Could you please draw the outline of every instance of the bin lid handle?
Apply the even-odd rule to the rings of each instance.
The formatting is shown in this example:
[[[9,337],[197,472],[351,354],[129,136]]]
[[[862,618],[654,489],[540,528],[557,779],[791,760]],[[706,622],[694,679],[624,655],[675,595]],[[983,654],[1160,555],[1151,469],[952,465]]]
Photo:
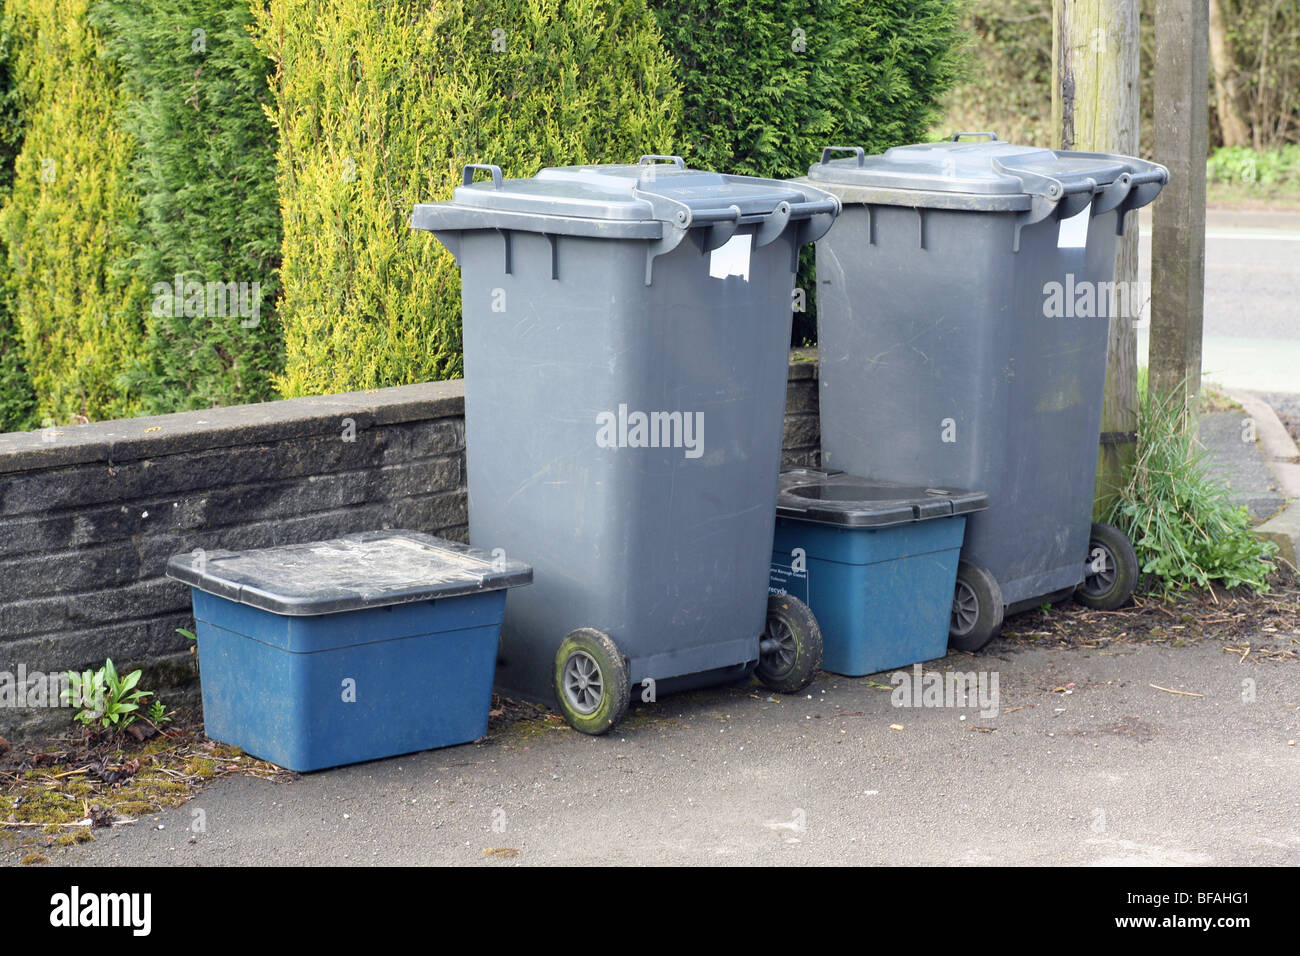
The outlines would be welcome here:
[[[960,131],[951,135],[950,141],[955,142],[959,141],[963,137],[984,137],[991,141],[999,141],[999,137],[995,132],[989,131]]]
[[[503,175],[501,167],[497,165],[472,163],[463,166],[463,185],[468,186],[473,182],[474,172],[477,170],[488,171],[491,175],[494,190],[503,188]]]
[[[820,163],[824,165],[829,162],[829,157],[832,152],[850,152],[856,155],[857,161],[857,166],[861,168],[865,166],[865,151],[863,147],[857,146],[828,146],[823,148]]]
[[[681,156],[675,155],[651,154],[642,154],[638,160],[638,165],[649,165],[660,162],[670,162],[679,169],[685,169],[686,165],[684,160]]]

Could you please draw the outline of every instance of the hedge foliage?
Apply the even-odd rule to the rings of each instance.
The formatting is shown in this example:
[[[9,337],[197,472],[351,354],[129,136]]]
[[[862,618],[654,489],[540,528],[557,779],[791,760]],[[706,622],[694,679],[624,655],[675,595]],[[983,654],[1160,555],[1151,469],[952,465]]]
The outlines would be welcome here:
[[[959,6],[951,0],[651,0],[668,48],[679,61],[684,103],[684,137],[693,144],[693,161],[700,166],[759,176],[803,175],[825,145],[861,145],[871,153],[905,142],[923,140],[936,114],[936,102],[958,78],[963,65]]]
[[[257,43],[272,61],[284,249],[280,314],[285,328],[286,366],[278,387],[291,396],[446,378],[460,375],[459,273],[452,259],[430,235],[409,229],[413,203],[448,198],[465,162],[497,162],[510,176],[530,176],[542,165],[633,160],[641,153],[669,152],[676,143],[680,105],[671,66],[644,0],[487,0],[430,4],[425,0],[273,0],[258,18]]]
[[[10,284],[7,280],[7,269],[0,268],[0,432],[24,430],[34,426],[35,400],[21,345],[13,320]],[[22,115],[14,82],[8,18],[4,17],[0,22],[0,205],[8,195],[12,184],[14,162],[22,140]],[[6,245],[0,234],[0,263],[7,261]]]
[[[956,4],[951,0],[365,0],[6,0],[0,57],[0,429],[204,406],[451,377],[460,374],[459,271],[437,241],[408,227],[413,203],[447,198],[467,162],[496,162],[511,176],[529,176],[545,164],[633,161],[640,153],[684,153],[697,166],[768,176],[800,174],[829,140],[878,148],[923,137],[934,105],[959,68]],[[212,285],[228,295],[259,283],[256,320],[212,299]]]
[[[872,154],[902,143],[924,141],[937,115],[938,101],[959,78],[965,64],[959,5],[951,0],[650,0],[668,47],[678,61],[684,101],[683,131],[692,163],[702,167],[757,176],[786,177],[803,175],[827,145],[859,145]],[[792,345],[816,343],[814,257],[810,247],[802,253],[797,286],[807,291],[805,311],[794,316]]]
[[[0,236],[7,248],[8,278],[18,334],[37,399],[37,417],[66,422],[80,415],[95,418],[130,416],[139,410],[138,398],[116,381],[139,347],[144,283],[128,266],[139,206],[128,179],[134,144],[122,125],[123,103],[116,66],[103,57],[103,39],[87,22],[88,0],[5,0],[13,44],[11,66],[25,120],[24,143],[15,160],[12,190],[0,215]]]
[[[126,108],[125,126],[137,142],[130,178],[140,202],[140,222],[130,266],[150,290],[143,347],[126,380],[141,397],[144,412],[155,413],[266,400],[274,397],[271,380],[283,365],[280,330],[274,314],[281,240],[275,174],[275,134],[262,109],[269,98],[266,61],[248,35],[254,19],[247,3],[233,0],[113,0],[95,5],[91,21],[100,26],[121,69]],[[189,308],[176,308],[175,285],[190,285],[190,295],[205,287]],[[205,295],[210,281],[241,295],[237,303],[229,296]]]

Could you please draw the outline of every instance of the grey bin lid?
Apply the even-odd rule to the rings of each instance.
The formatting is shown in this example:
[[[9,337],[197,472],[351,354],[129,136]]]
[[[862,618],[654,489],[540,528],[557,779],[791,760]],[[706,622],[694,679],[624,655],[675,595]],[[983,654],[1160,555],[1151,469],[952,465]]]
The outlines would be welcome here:
[[[434,231],[511,228],[562,235],[587,235],[611,238],[660,238],[665,222],[677,228],[724,223],[765,222],[779,211],[784,222],[825,215],[824,233],[840,206],[831,194],[803,184],[689,169],[679,157],[644,156],[639,163],[549,167],[532,177],[506,180],[498,166],[474,164],[465,167],[464,184],[455,188],[451,201],[415,205],[411,221],[413,228]],[[491,181],[470,182],[476,169],[489,172]]]
[[[462,544],[411,531],[394,530],[366,532],[323,541],[241,552],[211,551],[197,559],[192,553],[174,555],[167,564],[167,575],[206,592],[273,613],[295,616],[317,615],[466,595],[528,584],[533,579],[532,567],[516,560],[494,560],[493,555]]]
[[[692,229],[705,226],[692,235],[703,253],[725,245],[740,226],[754,226],[753,247],[767,246],[791,229],[796,240],[791,269],[797,268],[798,246],[822,238],[841,210],[837,197],[810,184],[690,170],[677,156],[642,156],[637,164],[592,165],[545,168],[532,178],[506,179],[497,165],[469,164],[464,169],[463,184],[455,189],[451,201],[415,205],[411,217],[412,228],[433,232],[455,257],[460,255],[460,234],[475,230],[497,230],[504,237],[504,270],[511,273],[510,233],[515,230],[554,236],[647,240],[645,284],[651,285],[654,259],[675,249]],[[491,182],[472,182],[476,169],[490,173]],[[552,279],[560,278],[552,239]]]
[[[738,206],[742,215],[767,215],[782,202],[797,203],[806,199],[803,193],[780,181],[736,176],[661,164],[633,165],[624,164],[545,168],[532,178],[503,179],[499,187],[485,181],[455,188],[453,202],[466,206],[487,210],[521,212],[606,220],[646,220],[655,218],[653,204],[645,193],[679,202],[695,212]]]
[[[946,517],[984,510],[988,507],[988,496],[983,493],[949,488],[927,487],[869,479],[840,472],[798,468],[784,471],[780,475],[777,514],[781,517],[856,528],[881,528],[934,518]]]
[[[1149,203],[1168,179],[1168,170],[1157,164],[1122,155],[1064,151],[1016,145],[998,140],[993,133],[957,133],[949,141],[893,147],[881,154],[868,156],[861,147],[826,147],[821,162],[811,165],[807,179],[817,185],[859,188],[855,190],[834,189],[843,201],[986,210],[1026,210],[1035,198],[1055,204],[1067,196],[1092,196],[1117,183],[1110,209],[1129,196],[1129,209]],[[830,157],[843,151],[853,155],[836,159]],[[985,137],[977,142],[962,139],[967,136]],[[1155,187],[1137,192],[1138,185]]]

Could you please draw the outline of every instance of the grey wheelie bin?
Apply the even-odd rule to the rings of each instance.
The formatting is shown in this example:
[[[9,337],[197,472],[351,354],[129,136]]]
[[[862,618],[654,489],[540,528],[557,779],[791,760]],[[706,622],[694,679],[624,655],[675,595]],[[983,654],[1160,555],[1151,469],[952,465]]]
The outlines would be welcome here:
[[[815,187],[687,169],[680,158],[645,156],[636,164],[546,168],[532,178],[506,179],[496,166],[469,166],[451,201],[415,206],[411,225],[434,233],[461,265],[469,522],[472,542],[534,566],[532,593],[506,609],[496,683],[508,695],[559,706],[572,726],[587,733],[604,733],[620,719],[633,691],[646,701],[665,691],[740,677],[753,671],[778,690],[795,691],[808,683],[820,661],[820,636],[810,612],[795,599],[769,602],[767,582],[775,520],[794,277],[800,247],[825,233],[839,211],[838,201]],[[490,173],[491,181],[471,182],[475,168]]]
[[[990,507],[968,519],[953,605],[950,644],[975,650],[996,635],[1006,613],[1070,595],[1092,607],[1115,608],[1130,598],[1138,573],[1132,545],[1116,528],[1091,523],[1110,317],[1119,308],[1140,309],[1140,293],[1114,284],[1116,242],[1129,212],[1152,201],[1169,177],[1164,166],[1124,156],[1021,147],[981,134],[957,134],[948,142],[897,147],[872,157],[855,147],[828,147],[804,180],[833,192],[845,205],[836,229],[816,244],[823,465],[876,479],[986,489]]]

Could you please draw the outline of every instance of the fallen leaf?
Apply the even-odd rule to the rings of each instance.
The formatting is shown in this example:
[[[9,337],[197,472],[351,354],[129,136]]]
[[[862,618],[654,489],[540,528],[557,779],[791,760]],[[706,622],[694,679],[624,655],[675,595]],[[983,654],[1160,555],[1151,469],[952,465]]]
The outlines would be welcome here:
[[[113,811],[100,805],[96,804],[90,806],[88,815],[90,820],[90,824],[92,828],[97,828],[108,827],[112,825],[114,817]]]
[[[503,847],[491,847],[482,850],[482,857],[514,858],[519,856],[521,851],[515,848]]]
[[[136,722],[126,728],[127,732],[138,741],[142,742],[156,735],[158,732],[156,728],[146,723]]]

